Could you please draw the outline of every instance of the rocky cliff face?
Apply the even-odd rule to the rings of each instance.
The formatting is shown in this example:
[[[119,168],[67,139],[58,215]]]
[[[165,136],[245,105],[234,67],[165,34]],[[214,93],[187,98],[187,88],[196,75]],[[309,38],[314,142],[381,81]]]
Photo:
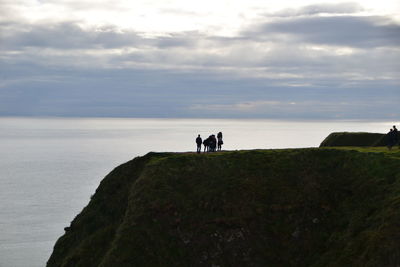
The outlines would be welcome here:
[[[395,153],[390,154],[318,149],[296,149],[292,150],[262,150],[201,154],[152,153],[135,159],[118,167],[103,180],[87,207],[76,217],[57,242],[47,266],[398,266],[400,262],[400,155]]]

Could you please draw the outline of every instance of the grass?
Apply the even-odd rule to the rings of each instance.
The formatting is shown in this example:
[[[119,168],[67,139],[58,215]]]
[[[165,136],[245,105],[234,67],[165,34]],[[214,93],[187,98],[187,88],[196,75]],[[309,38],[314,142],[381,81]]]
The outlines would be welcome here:
[[[117,168],[104,179],[90,203],[73,221],[69,230],[59,239],[47,266],[312,266],[397,266],[400,262],[399,230],[400,212],[400,153],[397,148],[391,151],[381,147],[341,147],[335,148],[237,151],[204,154],[188,153],[153,153],[133,160]]]
[[[385,134],[377,133],[355,132],[333,132],[321,143],[320,147],[330,147],[351,146],[364,147],[381,146],[385,146],[387,141]]]
[[[346,146],[343,146],[339,147],[324,147],[320,149],[328,149],[345,150],[349,150],[361,152],[366,153],[382,153],[389,157],[393,158],[397,158],[400,159],[400,149],[398,146],[394,147],[390,150],[386,147],[381,146],[379,147],[364,147]]]

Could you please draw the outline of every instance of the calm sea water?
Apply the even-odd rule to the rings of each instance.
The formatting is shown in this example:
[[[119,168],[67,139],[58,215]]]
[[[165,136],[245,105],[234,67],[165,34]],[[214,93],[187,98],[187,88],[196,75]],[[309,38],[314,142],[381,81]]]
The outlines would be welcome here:
[[[63,230],[87,204],[102,178],[118,165],[150,151],[195,151],[195,138],[199,133],[203,137],[222,131],[224,135],[224,149],[228,150],[262,148],[284,148],[317,147],[328,134],[334,131],[362,131],[386,133],[395,122],[315,122],[251,120],[170,119],[116,119],[0,118],[0,267],[28,267],[44,266],[51,253],[55,241],[63,234]]]

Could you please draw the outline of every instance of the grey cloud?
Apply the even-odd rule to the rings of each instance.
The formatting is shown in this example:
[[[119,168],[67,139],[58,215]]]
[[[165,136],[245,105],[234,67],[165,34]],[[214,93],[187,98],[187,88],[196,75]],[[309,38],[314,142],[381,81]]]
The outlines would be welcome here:
[[[204,114],[218,114],[223,117],[228,115],[241,118],[268,118],[291,119],[301,119],[305,118],[312,119],[383,119],[389,120],[394,119],[400,114],[397,110],[387,108],[387,104],[395,105],[395,101],[385,102],[360,100],[362,101],[353,100],[345,102],[320,100],[306,100],[304,101],[291,102],[287,101],[277,102],[265,101],[239,102],[230,104],[218,105],[202,104],[204,105],[194,105],[190,108],[194,111],[201,112]],[[381,112],[376,113],[376,109],[381,109]]]
[[[181,47],[191,47],[196,46],[196,42],[207,37],[203,35],[198,32],[183,32],[185,33],[181,33],[169,34],[168,36],[164,36],[158,37],[153,39],[153,45],[159,48],[164,49],[162,48]]]
[[[346,3],[332,4],[316,4],[305,6],[301,8],[295,9],[286,9],[272,14],[268,14],[268,16],[286,17],[301,16],[306,16],[322,14],[349,14],[363,11],[365,9],[357,3],[351,2]]]
[[[306,42],[273,42],[260,38],[260,33],[246,37],[210,37],[197,32],[189,32],[164,36],[150,39],[142,37],[136,33],[120,32],[112,27],[105,27],[98,29],[95,33],[82,30],[74,23],[53,28],[59,35],[53,41],[53,36],[48,36],[44,33],[53,32],[39,30],[35,38],[21,38],[21,53],[9,55],[5,52],[2,56],[3,61],[20,65],[34,63],[42,67],[47,65],[59,68],[96,68],[124,68],[129,69],[136,68],[173,70],[185,72],[196,72],[205,70],[218,72],[221,77],[228,76],[239,79],[247,77],[275,80],[277,85],[297,86],[299,84],[308,84],[312,86],[344,86],[368,79],[373,80],[385,79],[395,83],[396,79],[396,72],[400,67],[400,60],[398,50],[387,48],[357,50],[354,55],[337,55],[328,51],[307,51]],[[102,47],[120,48],[125,46],[138,48],[132,51],[122,49],[116,54],[107,54],[107,50]],[[61,41],[61,29],[67,29],[71,36]],[[93,49],[89,54],[84,51],[70,51],[74,49]],[[23,42],[28,44],[38,42],[37,46],[23,47]],[[17,50],[18,46],[10,46],[9,49]],[[133,35],[132,40],[123,35]],[[38,37],[43,35],[43,41]]]
[[[272,38],[276,35],[285,35],[290,37],[292,42],[299,42],[332,45],[339,45],[343,46],[367,48],[373,47],[398,46],[400,42],[400,25],[384,17],[373,16],[367,17],[345,16],[333,16],[331,17],[308,17],[279,19],[260,25],[256,25],[255,28],[244,32],[244,35],[250,38],[254,36],[265,39]]]
[[[276,70],[284,68],[290,72],[298,71],[300,67],[305,71],[309,67],[311,72],[315,69],[327,70],[336,64],[350,63],[350,65],[360,64],[362,60],[385,55],[373,50],[367,52],[357,51],[356,55],[341,56],[315,51],[307,51],[304,45],[313,44],[354,47],[362,49],[366,48],[398,46],[400,39],[400,27],[380,17],[322,17],[287,19],[280,19],[261,25],[255,26],[255,30],[242,32],[242,36],[229,38],[223,37],[207,36],[198,32],[186,32],[151,38],[145,38],[139,33],[127,31],[120,31],[113,27],[105,27],[89,30],[84,30],[75,23],[67,23],[52,25],[38,25],[27,27],[20,25],[2,23],[1,26],[7,38],[0,44],[5,51],[23,49],[25,54],[30,57],[36,53],[33,49],[41,49],[40,53],[44,55],[49,54],[55,61],[65,56],[45,52],[43,48],[60,50],[83,49],[98,51],[92,55],[69,55],[65,51],[64,55],[73,58],[77,56],[95,62],[102,57],[104,62],[119,63],[147,63],[175,67],[182,64],[194,67],[272,67]],[[107,49],[137,48],[134,52],[124,51],[112,56],[106,54]],[[393,65],[393,60],[388,57],[387,66]],[[18,56],[12,55],[16,60]],[[216,54],[215,50],[221,51]]]
[[[363,81],[353,87],[338,87],[335,80],[320,86],[290,87],[286,85],[279,86],[274,79],[264,79],[238,78],[209,71],[187,72],[134,69],[107,69],[103,70],[61,69],[49,67],[39,67],[31,63],[31,65],[8,67],[1,72],[11,79],[18,81],[0,89],[0,115],[83,116],[153,117],[223,117],[294,118],[323,118],[327,119],[338,118],[360,118],[367,119],[374,118],[385,119],[391,114],[400,115],[396,107],[400,99],[397,86],[390,83]],[[282,78],[281,82],[288,81]]]
[[[0,25],[4,40],[2,42],[1,46],[14,49],[28,47],[52,48],[63,49],[77,49],[100,48],[112,48],[128,46],[145,45],[146,39],[142,38],[137,32],[118,32],[114,27],[104,27],[91,30],[84,30],[78,26],[76,22],[65,22],[57,24],[35,24],[35,25],[11,23],[1,23]]]
[[[57,24],[27,24],[3,21],[0,25],[2,35],[0,61],[0,115],[116,116],[149,117],[240,117],[285,118],[377,118],[381,119],[400,115],[394,108],[400,102],[398,72],[400,68],[399,41],[399,25],[383,17],[332,16],[328,17],[313,16],[323,13],[344,14],[358,8],[350,5],[346,7],[337,5],[306,7],[298,11],[296,16],[268,18],[268,23],[259,23],[235,37],[209,36],[199,32],[184,32],[149,38],[140,33],[108,26],[94,29],[82,29],[77,21]],[[333,50],[340,47],[355,49],[349,54],[335,54]],[[315,44],[326,49],[321,51],[308,49]]]
[[[15,49],[29,47],[61,49],[99,49],[103,48],[108,49],[116,48],[133,47],[143,48],[144,47],[153,47],[163,49],[173,47],[190,47],[194,46],[196,41],[205,37],[197,32],[188,32],[172,34],[151,38],[147,37],[143,37],[141,33],[127,30],[120,30],[113,26],[104,26],[96,28],[87,29],[83,29],[79,26],[79,22],[68,22],[53,24],[33,24],[35,25],[11,22],[0,23],[0,30],[2,34],[2,40],[0,47]]]
[[[60,68],[85,69],[90,68],[99,69],[103,68],[110,69],[163,69],[167,71],[188,72],[213,71],[223,78],[241,79],[246,77],[275,80],[274,84],[281,85],[296,86],[300,84],[308,84],[312,86],[342,86],[359,83],[359,80],[384,80],[393,82],[397,80],[396,70],[400,68],[400,57],[398,50],[386,48],[356,51],[355,55],[346,55],[340,56],[327,52],[309,51],[300,44],[265,44],[271,46],[270,50],[264,52],[262,43],[258,40],[234,38],[209,38],[192,32],[188,41],[181,35],[164,37],[157,39],[152,39],[148,46],[132,51],[121,51],[116,54],[105,54],[106,50],[96,53],[87,54],[82,51],[72,51],[60,49],[60,52],[49,50],[39,50],[35,48],[26,49],[21,53],[2,56],[4,63],[22,65],[35,63],[38,67],[49,66]],[[175,45],[161,45],[157,43],[163,38],[178,38]],[[199,39],[207,43],[203,47],[195,42]],[[214,49],[220,49],[222,54],[214,53]],[[185,42],[189,43],[186,47]]]

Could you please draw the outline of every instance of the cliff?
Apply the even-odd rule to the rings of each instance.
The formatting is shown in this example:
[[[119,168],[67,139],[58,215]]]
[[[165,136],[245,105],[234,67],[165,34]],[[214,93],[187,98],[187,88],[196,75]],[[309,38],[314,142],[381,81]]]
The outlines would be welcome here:
[[[118,167],[104,178],[90,202],[65,230],[65,234],[57,241],[47,266],[246,266],[398,266],[400,262],[400,152],[372,153],[332,149],[293,149],[289,150],[254,150],[204,154],[184,153],[150,153],[145,156],[136,158]]]
[[[327,136],[323,141],[319,147],[333,147],[346,146],[369,147],[382,146],[386,146],[386,139],[385,134],[377,133],[355,132],[334,132]]]

